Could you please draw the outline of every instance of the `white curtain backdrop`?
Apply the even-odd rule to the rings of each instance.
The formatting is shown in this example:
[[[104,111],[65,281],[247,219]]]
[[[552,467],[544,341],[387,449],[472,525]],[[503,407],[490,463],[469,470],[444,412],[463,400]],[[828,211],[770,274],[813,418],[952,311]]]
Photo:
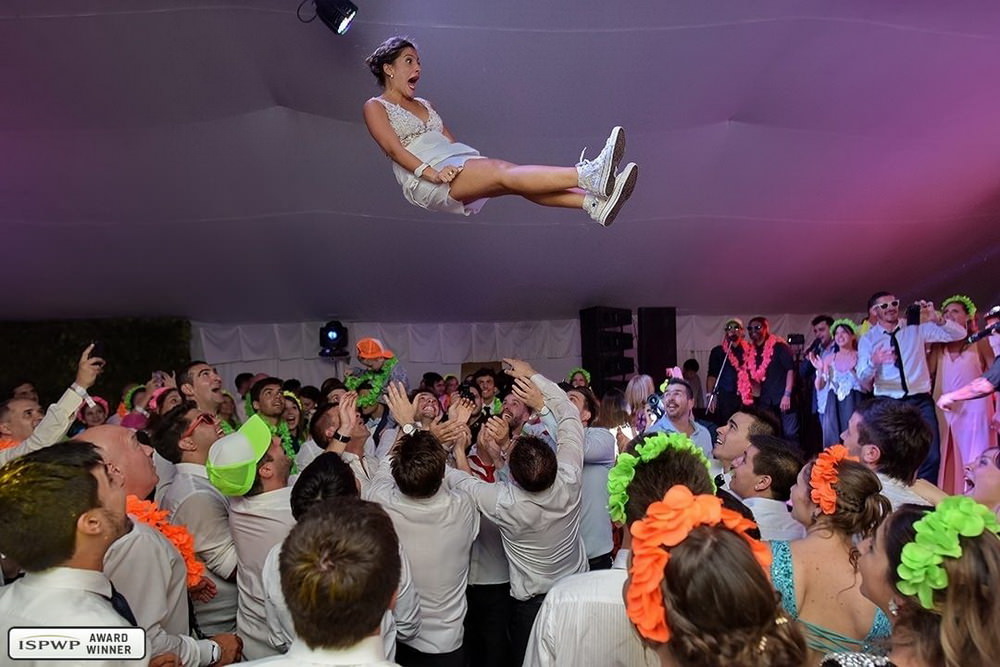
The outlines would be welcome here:
[[[463,362],[489,362],[510,356],[525,359],[543,374],[554,379],[562,379],[570,369],[581,364],[579,321],[572,319],[522,322],[430,323],[391,323],[343,322],[349,330],[350,352],[356,341],[365,337],[379,338],[399,357],[415,387],[424,372],[435,371],[443,374],[459,374]],[[282,378],[298,378],[302,383],[318,386],[328,377],[341,375],[341,369],[331,361],[319,357],[318,331],[324,322],[260,324],[224,324],[192,322],[192,357],[215,365],[230,392],[234,387],[234,379],[241,372],[266,373]],[[695,358],[701,366],[700,375],[704,378],[710,350],[721,341],[726,316],[687,315],[677,317],[677,356],[679,365],[689,358]],[[783,336],[793,333],[804,333],[807,345],[812,339],[810,322],[813,315],[781,314],[768,316],[774,333]],[[831,315],[861,321],[861,313]],[[746,324],[753,315],[736,315]]]
[[[580,364],[579,320],[572,319],[523,322],[429,323],[390,323],[342,322],[349,330],[349,350],[353,356],[355,342],[365,337],[376,337],[395,353],[405,368],[414,388],[424,372],[435,371],[444,374],[460,374],[462,362],[495,362],[506,356],[524,359],[545,376],[561,379],[571,368]],[[216,367],[229,390],[233,391],[235,378],[240,372],[267,373],[282,378],[297,378],[303,383],[318,386],[328,377],[342,377],[342,370],[332,361],[318,357],[320,322],[268,324],[220,324],[192,322],[192,357],[205,360]]]

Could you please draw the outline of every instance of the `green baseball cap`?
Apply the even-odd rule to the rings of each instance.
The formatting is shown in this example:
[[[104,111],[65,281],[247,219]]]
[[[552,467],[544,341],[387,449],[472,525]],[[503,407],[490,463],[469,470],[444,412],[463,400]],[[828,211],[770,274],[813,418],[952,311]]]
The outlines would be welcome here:
[[[272,435],[269,425],[258,415],[254,415],[235,432],[221,438],[211,446],[206,464],[208,478],[214,486],[227,496],[243,496],[252,486],[256,475],[257,465],[269,448],[272,440]]]

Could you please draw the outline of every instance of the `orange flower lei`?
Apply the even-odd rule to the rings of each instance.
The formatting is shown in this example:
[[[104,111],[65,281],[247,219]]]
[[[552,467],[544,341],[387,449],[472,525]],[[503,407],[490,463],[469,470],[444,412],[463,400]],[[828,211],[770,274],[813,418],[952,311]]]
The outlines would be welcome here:
[[[195,558],[194,539],[185,526],[168,523],[169,512],[158,508],[155,502],[142,500],[133,495],[128,495],[126,511],[140,521],[158,531],[171,542],[183,557],[187,571],[187,586],[191,588],[199,584],[202,580],[206,566]]]
[[[811,499],[820,509],[823,514],[832,515],[836,509],[837,494],[833,485],[839,481],[837,464],[843,460],[858,461],[858,457],[850,456],[846,447],[840,443],[830,447],[819,454],[814,464],[810,475]]]
[[[650,505],[645,518],[632,524],[632,560],[629,568],[630,580],[626,596],[627,614],[642,637],[661,643],[667,643],[672,635],[667,621],[661,585],[670,556],[669,549],[683,542],[695,527],[721,525],[746,539],[757,561],[769,576],[772,555],[768,546],[748,535],[747,531],[757,525],[734,511],[722,507],[722,500],[712,495],[695,495],[684,485],[675,485],[665,494],[664,499]]]

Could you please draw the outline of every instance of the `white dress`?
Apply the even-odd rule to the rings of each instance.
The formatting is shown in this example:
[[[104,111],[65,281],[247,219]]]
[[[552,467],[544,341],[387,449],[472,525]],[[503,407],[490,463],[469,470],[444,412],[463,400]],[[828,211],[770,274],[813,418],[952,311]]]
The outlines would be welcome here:
[[[391,126],[404,147],[423,162],[438,170],[448,166],[462,166],[470,159],[478,159],[483,157],[476,149],[458,142],[452,142],[444,134],[443,121],[427,100],[420,98],[414,98],[427,109],[429,116],[426,123],[406,109],[380,97],[375,97],[385,108]],[[407,201],[417,206],[430,210],[466,215],[478,213],[487,200],[483,198],[464,204],[450,197],[450,184],[435,184],[420,178],[393,162],[393,171]]]

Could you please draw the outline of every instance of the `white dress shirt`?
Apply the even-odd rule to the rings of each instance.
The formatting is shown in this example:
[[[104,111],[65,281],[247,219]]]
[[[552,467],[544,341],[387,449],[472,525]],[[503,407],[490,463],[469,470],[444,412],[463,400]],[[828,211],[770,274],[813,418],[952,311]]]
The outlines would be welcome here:
[[[104,571],[117,589],[128,601],[139,626],[145,628],[152,656],[168,653],[176,654],[184,666],[195,667],[211,663],[212,643],[191,636],[185,563],[178,549],[157,530],[131,517],[133,529],[111,544],[104,558]]]
[[[325,451],[311,438],[301,445],[295,459],[295,467],[300,473],[314,460]]]
[[[236,584],[230,580],[236,570],[238,562],[235,545],[230,531],[228,511],[230,501],[209,481],[205,465],[181,462],[174,466],[176,473],[159,506],[171,513],[171,523],[186,526],[193,537],[197,556],[206,566],[206,575],[216,586],[216,595],[207,602],[194,601],[194,608],[199,627],[206,636],[235,632],[238,594]]]
[[[761,541],[791,541],[804,538],[806,533],[804,526],[792,517],[786,502],[770,498],[758,497],[741,498],[745,506],[749,508],[753,514],[761,534]]]
[[[385,656],[390,660],[394,660],[397,640],[406,642],[419,635],[421,621],[419,599],[413,584],[409,563],[400,545],[399,552],[401,563],[400,582],[398,587],[395,609],[385,611],[381,622],[380,631]],[[297,637],[292,618],[281,587],[279,561],[282,544],[277,544],[268,554],[262,574],[262,579],[265,592],[265,605],[268,628],[268,643],[282,653],[286,653]]]
[[[450,484],[472,496],[481,512],[495,522],[501,532],[510,567],[511,595],[518,600],[527,600],[536,595],[546,593],[556,581],[568,575],[588,571],[588,562],[580,530],[584,430],[577,409],[557,385],[537,373],[531,379],[540,390],[557,423],[557,476],[551,487],[541,492],[529,493],[514,484],[501,478],[492,484],[457,470],[449,470],[447,476]]]
[[[380,637],[370,635],[348,649],[311,649],[300,640],[295,640],[287,654],[253,661],[242,665],[258,665],[272,667],[333,666],[368,667],[399,667],[396,663],[386,659],[382,651]]]
[[[237,584],[238,590],[237,631],[244,643],[244,655],[251,660],[277,654],[276,650],[267,641],[268,631],[262,573],[267,556],[273,546],[282,542],[295,523],[291,513],[290,500],[291,487],[287,487],[253,496],[234,498],[230,501],[230,526],[238,557]]]
[[[83,402],[83,398],[72,389],[67,389],[57,403],[50,405],[42,419],[27,439],[15,446],[0,450],[0,465],[31,452],[52,445],[64,438],[78,411]]]
[[[947,320],[942,324],[927,321],[919,325],[909,325],[900,321],[896,336],[902,357],[908,395],[931,393],[931,378],[925,350],[926,344],[958,341],[966,336],[966,330],[959,324]],[[857,374],[862,383],[874,382],[874,395],[900,398],[904,396],[899,371],[894,363],[872,364],[872,353],[884,349],[892,350],[891,339],[888,331],[880,324],[875,324],[858,341]]]
[[[898,480],[890,477],[882,473],[877,472],[876,474],[882,485],[882,494],[891,502],[893,512],[904,504],[913,504],[923,506],[929,506],[932,504],[911,489],[911,487]]]
[[[605,667],[659,667],[660,661],[653,649],[646,649],[627,616],[623,595],[623,590],[627,577],[628,551],[623,549],[617,555],[612,569],[572,575],[561,580],[551,588],[541,606],[531,632],[523,665],[525,667],[576,667],[580,665],[591,665]]]
[[[131,627],[130,623],[117,613],[111,604],[112,586],[105,574],[97,571],[63,567],[57,567],[36,573],[28,573],[22,578],[0,589],[0,636],[6,645],[9,629],[13,627]],[[74,665],[90,667],[145,666],[151,656],[147,642],[146,658],[141,660],[31,661],[7,661],[6,650],[0,655],[4,664],[35,667],[56,667]]]
[[[366,499],[380,503],[392,520],[401,545],[409,558],[413,581],[420,600],[421,616],[421,629],[417,637],[404,643],[422,653],[448,653],[461,647],[464,632],[463,623],[467,608],[465,593],[468,580],[471,547],[480,527],[480,516],[470,498],[451,489],[445,484],[430,498],[411,498],[401,493],[391,475],[390,459],[385,457],[363,495]]]

